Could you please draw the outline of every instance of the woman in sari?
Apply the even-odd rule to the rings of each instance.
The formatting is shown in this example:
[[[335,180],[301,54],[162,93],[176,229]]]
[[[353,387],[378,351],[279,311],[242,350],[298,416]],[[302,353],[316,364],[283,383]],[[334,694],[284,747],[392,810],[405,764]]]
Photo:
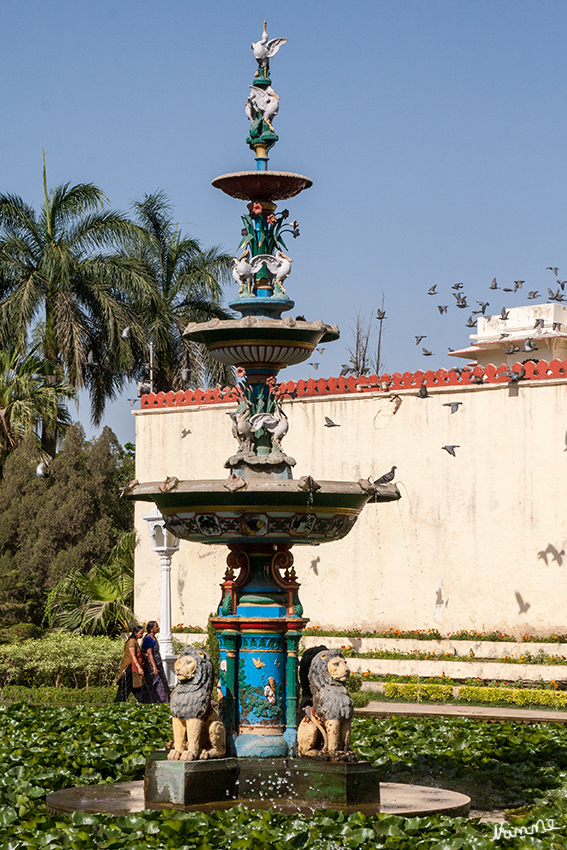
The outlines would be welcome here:
[[[144,678],[144,673],[142,665],[142,656],[138,641],[142,638],[144,630],[142,626],[133,626],[132,631],[125,643],[123,660],[118,679],[118,690],[114,702],[126,702],[131,691],[138,702],[143,702]]]
[[[170,701],[170,691],[160,653],[159,644],[156,637],[159,630],[158,621],[148,621],[146,629],[147,633],[142,643],[143,670],[145,675],[146,687],[144,701],[150,703],[165,703]]]

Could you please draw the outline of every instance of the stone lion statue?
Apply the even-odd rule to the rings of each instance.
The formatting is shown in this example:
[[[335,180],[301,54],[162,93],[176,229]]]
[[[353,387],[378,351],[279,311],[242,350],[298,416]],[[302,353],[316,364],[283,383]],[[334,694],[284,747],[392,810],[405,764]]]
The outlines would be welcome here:
[[[226,750],[226,735],[225,728],[211,702],[214,674],[213,664],[208,654],[199,648],[186,645],[175,662],[175,671],[179,680],[171,695],[170,706],[172,715],[173,733],[173,744],[168,753],[168,760],[192,760],[224,757]]]
[[[356,761],[357,758],[350,748],[350,738],[354,704],[344,684],[351,674],[341,650],[324,649],[312,658],[308,674],[308,678],[314,704],[304,706],[305,715],[298,728],[298,752],[300,757],[327,759],[338,761]]]

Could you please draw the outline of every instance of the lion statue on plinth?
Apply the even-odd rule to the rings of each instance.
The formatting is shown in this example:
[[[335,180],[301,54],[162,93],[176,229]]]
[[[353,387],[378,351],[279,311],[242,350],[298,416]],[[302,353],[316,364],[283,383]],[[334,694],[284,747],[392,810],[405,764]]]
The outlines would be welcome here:
[[[308,680],[312,698],[312,706],[309,699],[304,701],[303,709],[305,714],[298,727],[298,752],[300,757],[327,759],[335,761],[358,761],[350,746],[351,725],[354,712],[353,701],[344,685],[351,673],[341,650],[316,648],[320,651],[312,657],[308,671]]]
[[[178,682],[171,695],[170,704],[173,728],[173,744],[168,753],[168,760],[193,760],[225,757],[226,750],[226,735],[225,728],[211,702],[214,674],[212,661],[206,652],[196,647],[185,646],[174,664]]]

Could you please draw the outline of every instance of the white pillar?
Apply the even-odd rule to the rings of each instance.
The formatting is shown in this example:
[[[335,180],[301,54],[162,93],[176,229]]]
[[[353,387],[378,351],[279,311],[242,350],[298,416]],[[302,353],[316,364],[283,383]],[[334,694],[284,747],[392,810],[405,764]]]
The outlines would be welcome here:
[[[161,593],[160,616],[160,629],[159,640],[161,653],[169,685],[174,685],[176,680],[174,668],[174,664],[176,657],[173,646],[171,629],[172,625],[171,620],[171,555],[165,554],[160,554],[161,568]]]
[[[153,551],[159,555],[161,566],[160,630],[159,640],[160,651],[169,685],[173,686],[176,682],[174,667],[176,656],[173,648],[171,614],[171,566],[172,556],[179,548],[179,539],[166,529],[163,517],[156,506],[151,513],[144,516],[150,536]]]

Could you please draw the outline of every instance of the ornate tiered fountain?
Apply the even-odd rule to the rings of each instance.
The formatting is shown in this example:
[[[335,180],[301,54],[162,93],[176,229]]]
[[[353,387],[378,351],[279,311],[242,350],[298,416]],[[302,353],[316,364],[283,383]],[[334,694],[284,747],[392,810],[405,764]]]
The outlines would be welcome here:
[[[313,185],[310,179],[299,174],[268,170],[268,153],[278,139],[272,124],[279,107],[279,98],[271,86],[269,60],[288,39],[268,39],[265,24],[261,40],[252,46],[258,66],[245,107],[251,124],[247,142],[255,154],[256,170],[221,175],[212,184],[232,197],[247,201],[238,255],[233,262],[233,275],[240,290],[230,305],[242,318],[189,324],[184,334],[188,339],[203,343],[214,358],[236,369],[241,400],[231,418],[238,449],[225,463],[229,476],[221,480],[181,481],[175,478],[162,482],[136,484],[129,496],[155,502],[171,534],[189,541],[228,546],[229,551],[218,614],[210,619],[219,640],[222,717],[227,733],[227,757],[256,760],[253,770],[256,774],[272,760],[288,759],[297,756],[298,696],[298,644],[308,620],[304,618],[291,549],[295,545],[313,545],[338,540],[348,534],[367,501],[387,501],[400,498],[395,485],[316,480],[308,474],[294,480],[292,471],[297,462],[281,448],[288,426],[276,377],[282,368],[306,361],[317,345],[338,339],[337,326],[281,316],[295,307],[284,286],[293,265],[284,239],[300,235],[296,220],[290,222],[288,210],[277,211],[277,203],[291,198]],[[169,793],[173,772],[193,773],[192,794],[202,788],[203,762],[173,762],[157,757],[149,766],[148,793],[161,799]],[[372,772],[370,765],[342,764],[338,773],[357,775]],[[221,782],[219,761],[214,764],[217,786],[214,797],[233,776],[232,766]],[[353,797],[344,780],[337,803]],[[375,780],[371,800],[378,800],[378,784]]]
[[[304,692],[300,711],[298,688],[298,646],[305,624],[292,553],[293,545],[316,545],[341,539],[349,533],[366,503],[400,499],[396,485],[316,480],[309,474],[293,479],[296,461],[284,452],[281,442],[289,428],[276,375],[282,368],[306,361],[319,343],[338,339],[338,328],[321,322],[281,317],[295,306],[284,286],[292,265],[283,236],[299,236],[297,221],[289,222],[288,210],[277,212],[276,202],[290,199],[312,185],[302,174],[268,171],[268,152],[278,140],[272,124],[280,102],[271,86],[269,60],[287,40],[268,40],[265,22],[262,39],[252,46],[258,66],[245,107],[251,126],[247,141],[256,158],[256,170],[223,175],[212,183],[230,196],[249,202],[243,219],[241,253],[232,266],[239,293],[230,306],[242,314],[239,319],[192,324],[185,331],[187,338],[203,343],[214,357],[237,370],[240,403],[230,415],[238,449],[225,463],[229,475],[219,480],[192,481],[169,477],[163,482],[132,483],[127,497],[155,503],[171,535],[195,542],[229,547],[220,605],[211,620],[220,645],[220,719],[212,707],[187,715],[176,714],[174,705],[194,697],[195,670],[208,672],[210,696],[212,664],[200,648],[185,649],[176,668],[181,681],[173,695],[174,737],[172,749],[155,752],[147,759],[143,798],[138,783],[130,783],[69,789],[48,795],[48,806],[55,811],[108,811],[119,814],[144,808],[218,808],[232,806],[235,800],[252,807],[273,807],[292,812],[327,806],[405,814],[445,813],[467,814],[470,799],[460,794],[416,786],[384,784],[381,798],[378,770],[351,753],[349,741],[352,702],[342,684],[349,673],[341,653],[334,649],[313,654],[308,678],[314,694]],[[322,696],[327,683],[339,714],[326,713]],[[317,702],[315,668],[324,681]],[[300,666],[304,686],[306,680],[308,651]]]

